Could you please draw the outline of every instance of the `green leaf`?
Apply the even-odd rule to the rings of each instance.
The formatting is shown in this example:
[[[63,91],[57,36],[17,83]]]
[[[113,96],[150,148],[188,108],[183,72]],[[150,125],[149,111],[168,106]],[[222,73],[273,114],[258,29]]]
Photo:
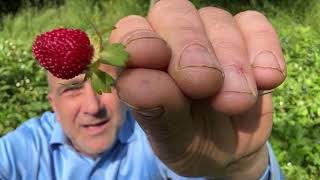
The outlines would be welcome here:
[[[99,67],[101,63],[100,61],[96,61],[92,63],[89,65],[89,71],[96,71]]]
[[[92,71],[91,79],[91,83],[94,90],[99,94],[106,93],[110,93],[111,91],[111,86],[113,85],[114,81],[114,79],[108,74],[100,70],[98,70],[93,72]]]
[[[120,67],[124,67],[129,57],[129,55],[127,51],[125,51],[125,46],[119,43],[116,44],[108,45],[107,45],[104,50],[100,54],[101,59],[100,59],[102,63]]]

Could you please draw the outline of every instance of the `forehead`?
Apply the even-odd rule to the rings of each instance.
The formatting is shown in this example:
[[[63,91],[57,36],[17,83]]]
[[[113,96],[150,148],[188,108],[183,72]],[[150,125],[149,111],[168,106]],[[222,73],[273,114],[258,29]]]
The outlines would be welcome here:
[[[56,77],[49,72],[48,73],[47,77],[48,81],[49,86],[50,84],[51,89],[54,89],[58,87],[63,84],[66,84],[72,82],[80,81],[84,79],[84,74],[81,74],[71,79],[65,80],[66,79],[61,79]]]
[[[49,72],[48,73],[48,82],[51,88],[51,89],[55,89],[60,87],[61,85],[66,84],[81,82],[84,78],[85,74],[81,74],[71,79],[65,80],[66,79],[61,79],[54,76]],[[118,78],[117,77],[120,72],[120,69],[113,66],[103,64],[103,65],[100,66],[99,69],[109,74],[114,78]]]

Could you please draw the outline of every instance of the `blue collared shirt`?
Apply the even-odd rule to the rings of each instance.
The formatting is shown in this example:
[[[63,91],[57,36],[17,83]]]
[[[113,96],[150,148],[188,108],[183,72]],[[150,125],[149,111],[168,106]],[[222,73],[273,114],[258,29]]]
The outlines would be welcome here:
[[[157,157],[152,150],[143,131],[129,113],[126,120],[120,130],[116,141],[110,150],[103,153],[99,158],[94,160],[87,156],[77,152],[67,143],[66,137],[60,125],[56,120],[54,114],[50,112],[46,112],[39,118],[34,118],[27,121],[21,125],[14,131],[0,138],[0,180],[86,180],[135,180],[139,179],[144,180],[161,180],[170,178],[174,180],[202,180],[205,178],[189,178],[178,176],[164,165]],[[264,180],[281,180],[281,172],[270,146],[268,145],[270,158],[269,165],[261,179]]]

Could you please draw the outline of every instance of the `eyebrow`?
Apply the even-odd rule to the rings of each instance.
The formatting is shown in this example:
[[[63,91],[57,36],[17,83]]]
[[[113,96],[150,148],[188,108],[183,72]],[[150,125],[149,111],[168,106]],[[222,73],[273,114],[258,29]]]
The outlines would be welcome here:
[[[75,80],[71,80],[64,82],[57,83],[60,84],[60,85],[57,90],[57,93],[60,94],[66,89],[67,89],[73,85],[79,84],[83,82],[83,80],[81,79],[73,79]]]

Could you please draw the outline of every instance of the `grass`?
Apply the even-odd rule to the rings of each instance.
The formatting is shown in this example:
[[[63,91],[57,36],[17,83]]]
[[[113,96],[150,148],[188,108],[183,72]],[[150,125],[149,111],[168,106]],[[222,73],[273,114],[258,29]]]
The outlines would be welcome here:
[[[28,43],[32,42],[34,36],[42,32],[44,32],[57,27],[78,28],[85,30],[89,33],[93,33],[93,29],[90,24],[90,20],[92,22],[103,30],[112,28],[113,24],[120,18],[126,15],[133,14],[138,14],[143,15],[147,8],[146,0],[121,0],[123,1],[110,0],[105,2],[101,1],[75,0],[67,0],[62,6],[56,7],[48,6],[50,7],[44,7],[40,9],[34,8],[26,8],[21,10],[14,16],[4,16],[0,33],[0,37],[4,39],[14,39],[23,41]]]

